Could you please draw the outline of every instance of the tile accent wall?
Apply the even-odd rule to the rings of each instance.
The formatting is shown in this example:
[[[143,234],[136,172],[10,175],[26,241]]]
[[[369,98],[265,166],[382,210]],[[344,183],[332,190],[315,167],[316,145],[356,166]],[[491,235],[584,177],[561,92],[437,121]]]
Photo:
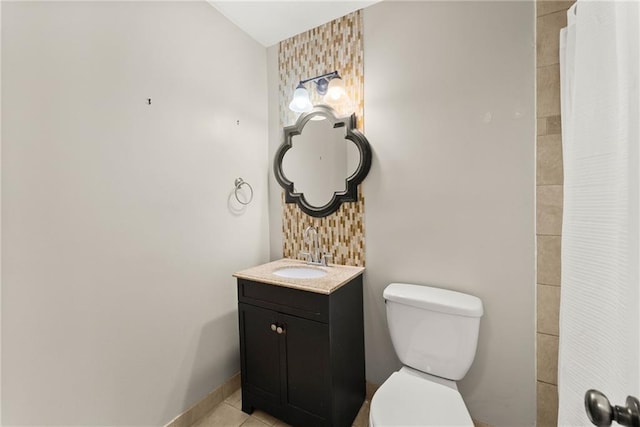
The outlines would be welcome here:
[[[537,120],[536,187],[537,278],[537,337],[536,341],[537,355],[537,427],[557,426],[558,399],[557,380],[559,329],[558,325],[560,296],[561,246],[563,191],[563,172],[560,108],[559,33],[567,24],[566,11],[575,1],[551,1],[537,0],[536,50],[537,60]]]
[[[344,81],[349,101],[342,105],[331,105],[344,116],[356,112],[358,129],[364,132],[363,107],[363,68],[362,15],[360,10],[288,39],[280,43],[278,57],[279,81],[280,126],[284,127],[295,123],[297,114],[289,110],[288,105],[299,81],[337,70]],[[318,229],[320,237],[320,245],[333,255],[333,263],[358,266],[365,266],[364,202],[362,188],[363,182],[358,190],[358,202],[343,203],[337,212],[327,217],[317,218],[306,215],[294,204],[284,202],[284,193],[282,193],[283,219],[283,256],[290,258],[300,258],[299,254],[303,249],[303,230],[311,224]],[[311,84],[307,84],[313,104],[323,103],[321,98],[312,88]]]

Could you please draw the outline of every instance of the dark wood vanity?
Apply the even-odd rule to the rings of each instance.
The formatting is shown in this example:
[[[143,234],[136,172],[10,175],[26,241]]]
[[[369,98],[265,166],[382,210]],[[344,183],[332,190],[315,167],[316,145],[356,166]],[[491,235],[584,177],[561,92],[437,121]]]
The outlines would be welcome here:
[[[247,275],[237,274],[242,388],[242,410],[248,414],[259,408],[294,426],[351,426],[365,398],[365,381],[362,270],[334,289],[324,287],[321,292],[287,287],[285,282],[310,283],[319,280],[329,283],[330,278],[309,280],[287,279],[278,284],[269,283],[259,280],[249,280]]]

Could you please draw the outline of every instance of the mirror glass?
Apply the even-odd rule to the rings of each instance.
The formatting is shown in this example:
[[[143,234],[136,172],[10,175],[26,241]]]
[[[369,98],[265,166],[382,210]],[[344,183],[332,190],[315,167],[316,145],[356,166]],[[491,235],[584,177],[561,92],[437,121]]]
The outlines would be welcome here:
[[[346,181],[348,177],[355,173],[359,162],[359,151],[356,145],[346,138],[346,127],[335,128],[328,119],[322,120],[311,120],[305,125],[303,134],[292,136],[292,146],[284,155],[282,165],[284,175],[293,182],[294,192],[303,193],[308,203],[314,206],[323,206],[330,202],[335,192],[346,192]]]
[[[323,217],[334,213],[342,203],[358,201],[358,186],[367,175],[371,165],[371,149],[366,138],[356,127],[356,114],[340,118],[334,109],[325,105],[317,105],[311,112],[302,114],[293,126],[284,127],[284,140],[276,153],[274,161],[274,170],[275,178],[285,191],[285,202],[297,204],[304,213],[316,217]]]

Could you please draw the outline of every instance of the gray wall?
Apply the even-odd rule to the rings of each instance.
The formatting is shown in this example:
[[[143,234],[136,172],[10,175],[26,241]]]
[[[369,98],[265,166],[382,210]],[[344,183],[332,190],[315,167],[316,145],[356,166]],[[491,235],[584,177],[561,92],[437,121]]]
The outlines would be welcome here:
[[[269,150],[269,172],[268,176],[269,194],[269,226],[270,234],[269,238],[270,246],[270,260],[276,260],[282,258],[283,254],[283,242],[282,189],[275,179],[273,171],[273,161],[276,152],[283,139],[283,130],[280,126],[279,76],[278,59],[278,44],[267,48],[267,65],[268,87],[269,92],[268,101],[269,123],[269,135],[268,140]]]
[[[391,281],[433,285],[477,295],[484,301],[485,314],[482,320],[477,356],[469,373],[458,385],[473,418],[497,426],[530,426],[535,424],[535,293],[534,188],[535,184],[534,101],[534,4],[530,2],[414,2],[386,1],[364,9],[365,131],[374,151],[372,170],[364,183],[366,230],[365,312],[367,380],[380,385],[399,365],[388,334],[382,292]],[[269,49],[270,159],[281,140],[277,119],[277,46]],[[271,176],[270,187],[271,259],[279,259],[282,249],[280,189]]]
[[[239,370],[235,280],[230,276],[234,271],[268,261],[267,181],[267,89],[265,48],[252,40],[205,2],[3,2],[2,7],[2,417],[2,425],[163,425]],[[235,177],[241,176],[254,187],[255,199],[243,212],[230,197]]]
[[[459,388],[474,419],[498,426],[529,426],[535,424],[535,322],[534,187],[535,183],[534,106],[534,4],[530,2],[382,2],[364,10],[365,104],[365,132],[374,150],[374,162],[364,185],[366,205],[366,275],[365,279],[367,379],[380,384],[399,366],[388,335],[382,291],[391,281],[428,284],[474,294],[483,300],[485,309],[476,360]]]

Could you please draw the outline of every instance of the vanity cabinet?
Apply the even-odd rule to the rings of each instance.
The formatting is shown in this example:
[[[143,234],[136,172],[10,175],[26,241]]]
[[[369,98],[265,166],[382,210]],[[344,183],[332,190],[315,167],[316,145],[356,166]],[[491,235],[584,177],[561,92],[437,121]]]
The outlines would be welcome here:
[[[323,294],[238,278],[238,288],[242,391],[242,411],[252,413],[254,409],[261,409],[290,424],[302,426],[351,426],[365,398],[365,380],[362,287],[362,275],[358,275],[331,293]]]

